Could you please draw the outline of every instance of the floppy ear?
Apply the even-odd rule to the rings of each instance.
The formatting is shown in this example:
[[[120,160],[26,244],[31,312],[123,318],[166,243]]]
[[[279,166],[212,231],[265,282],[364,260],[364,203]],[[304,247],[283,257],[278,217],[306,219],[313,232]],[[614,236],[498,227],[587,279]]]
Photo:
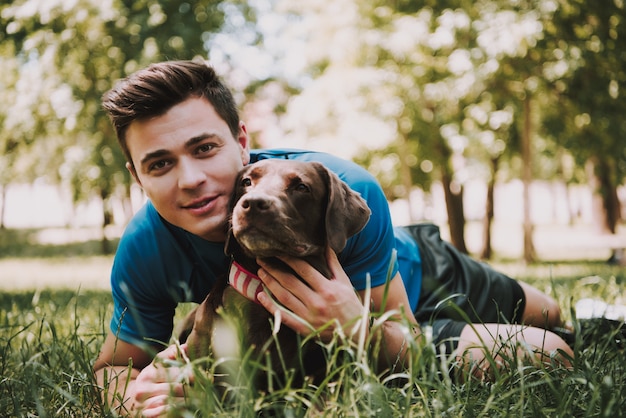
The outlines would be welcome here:
[[[241,179],[242,181],[244,171],[246,168],[244,167],[239,173],[236,178],[235,183],[233,189],[233,193],[230,198],[228,206],[229,213],[229,217],[227,235],[225,244],[224,251],[226,255],[234,255],[243,252],[239,244],[236,240],[233,234],[232,229],[231,217],[234,208],[237,202],[243,195],[241,184]]]
[[[319,163],[316,163],[317,168],[321,175],[326,181],[328,193],[328,199],[325,217],[325,225],[327,241],[333,250],[337,253],[341,252],[344,248],[348,238],[354,235],[363,229],[368,222],[371,212],[365,201],[358,193],[354,191],[334,173]]]
[[[225,244],[224,251],[225,255],[232,256],[242,251],[232,232],[232,228],[230,226],[229,228]]]

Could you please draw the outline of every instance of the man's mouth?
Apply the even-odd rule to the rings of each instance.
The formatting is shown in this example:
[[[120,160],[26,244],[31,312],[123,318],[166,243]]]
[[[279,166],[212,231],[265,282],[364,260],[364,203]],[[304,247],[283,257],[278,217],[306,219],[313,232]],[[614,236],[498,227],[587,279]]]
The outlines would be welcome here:
[[[214,197],[204,197],[206,198],[197,199],[190,202],[186,204],[181,206],[184,209],[191,210],[195,210],[202,209],[208,206],[217,199]]]
[[[211,199],[202,199],[204,200],[196,201],[194,203],[184,206],[184,208],[193,209],[200,208],[206,205]]]

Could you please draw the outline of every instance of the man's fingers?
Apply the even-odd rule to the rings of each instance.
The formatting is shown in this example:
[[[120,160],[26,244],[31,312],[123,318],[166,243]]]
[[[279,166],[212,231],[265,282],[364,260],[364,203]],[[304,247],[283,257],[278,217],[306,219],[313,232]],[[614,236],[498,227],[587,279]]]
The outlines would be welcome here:
[[[279,306],[275,300],[263,291],[258,294],[257,297],[258,301],[275,317],[275,320],[280,319],[281,324],[275,326],[286,326],[290,328],[301,335],[305,335],[312,331],[314,327],[303,319],[298,317],[295,313],[283,306]]]
[[[311,290],[312,289],[317,291],[327,283],[328,279],[313,267],[306,261],[302,259],[289,256],[278,257],[293,270],[299,277],[291,276],[288,281],[281,282],[285,288],[295,292],[301,289]],[[269,270],[276,277],[281,274],[281,270]],[[283,276],[281,277],[285,278],[288,276]]]
[[[333,249],[329,245],[326,248],[326,254],[327,262],[332,274],[332,278],[339,281],[340,281],[351,286],[352,288],[352,284],[349,278],[346,274],[338,259],[337,255]]]
[[[173,344],[169,346],[164,350],[158,353],[157,353],[156,357],[162,359],[168,359],[173,360],[177,358],[178,354],[178,347],[174,344]]]
[[[167,406],[168,399],[167,395],[161,395],[152,397],[141,403],[138,408],[142,417],[156,417],[161,416],[167,411],[168,405]]]
[[[262,267],[259,271],[259,277],[263,283],[271,293],[275,299],[289,309],[294,310],[300,309],[303,305],[302,300],[306,298],[305,293],[311,291],[308,287],[297,278],[291,274],[275,270],[272,272]]]
[[[315,271],[308,263],[301,260],[289,259],[294,265],[289,264],[294,271],[304,279],[302,280],[290,273],[263,262],[259,261],[261,268],[258,273],[261,280],[282,303],[290,303],[283,298],[289,298],[288,292],[300,300],[307,297],[306,292],[311,290],[303,280],[309,281],[303,275],[302,271],[307,271],[305,267],[309,267],[310,271]]]

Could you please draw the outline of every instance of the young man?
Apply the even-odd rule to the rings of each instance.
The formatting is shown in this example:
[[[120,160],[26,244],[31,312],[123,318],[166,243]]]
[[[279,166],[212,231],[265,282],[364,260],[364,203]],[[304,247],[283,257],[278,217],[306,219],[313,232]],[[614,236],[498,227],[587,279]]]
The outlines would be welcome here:
[[[365,229],[351,239],[340,256],[328,251],[333,280],[327,280],[305,262],[287,258],[286,262],[308,283],[309,287],[293,276],[262,264],[258,275],[279,302],[317,328],[333,320],[348,325],[362,314],[367,273],[371,276],[371,298],[373,306],[381,307],[391,265],[391,273],[385,305],[386,310],[414,312],[416,336],[420,333],[418,323],[432,325],[434,342],[458,353],[460,364],[480,364],[486,349],[495,352],[500,340],[524,341],[537,350],[539,357],[561,350],[569,356],[573,355],[567,344],[556,335],[543,329],[562,325],[556,301],[527,285],[513,280],[461,254],[440,240],[437,228],[431,225],[393,228],[386,199],[373,177],[355,164],[321,153],[293,150],[250,150],[247,130],[239,116],[231,93],[205,63],[181,61],[157,63],[128,77],[103,96],[103,104],[112,121],[132,175],[150,199],[128,225],[116,254],[111,277],[114,311],[110,331],[93,368],[101,385],[108,381],[110,394],[123,393],[123,407],[152,417],[165,412],[168,397],[184,395],[180,369],[153,362],[154,357],[175,358],[176,346],[163,349],[155,341],[170,342],[176,305],[185,301],[202,302],[218,276],[226,273],[230,262],[222,251],[227,232],[228,204],[238,171],[246,165],[270,157],[322,162],[365,199],[373,214]],[[387,321],[377,337],[383,339],[384,356],[395,360],[406,351],[406,336],[398,322]],[[440,301],[457,294],[453,300],[476,324],[469,324],[453,309],[435,308]],[[284,314],[283,323],[304,335],[311,330]],[[257,300],[272,314],[278,307],[261,291]]]

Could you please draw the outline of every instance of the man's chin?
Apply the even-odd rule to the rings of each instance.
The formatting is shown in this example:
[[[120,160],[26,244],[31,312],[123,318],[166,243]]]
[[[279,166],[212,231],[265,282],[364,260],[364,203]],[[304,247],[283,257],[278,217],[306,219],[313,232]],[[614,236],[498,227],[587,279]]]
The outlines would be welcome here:
[[[224,220],[223,222],[211,222],[191,223],[188,228],[182,228],[189,232],[202,238],[209,241],[222,243],[225,242],[227,234],[227,224]]]

